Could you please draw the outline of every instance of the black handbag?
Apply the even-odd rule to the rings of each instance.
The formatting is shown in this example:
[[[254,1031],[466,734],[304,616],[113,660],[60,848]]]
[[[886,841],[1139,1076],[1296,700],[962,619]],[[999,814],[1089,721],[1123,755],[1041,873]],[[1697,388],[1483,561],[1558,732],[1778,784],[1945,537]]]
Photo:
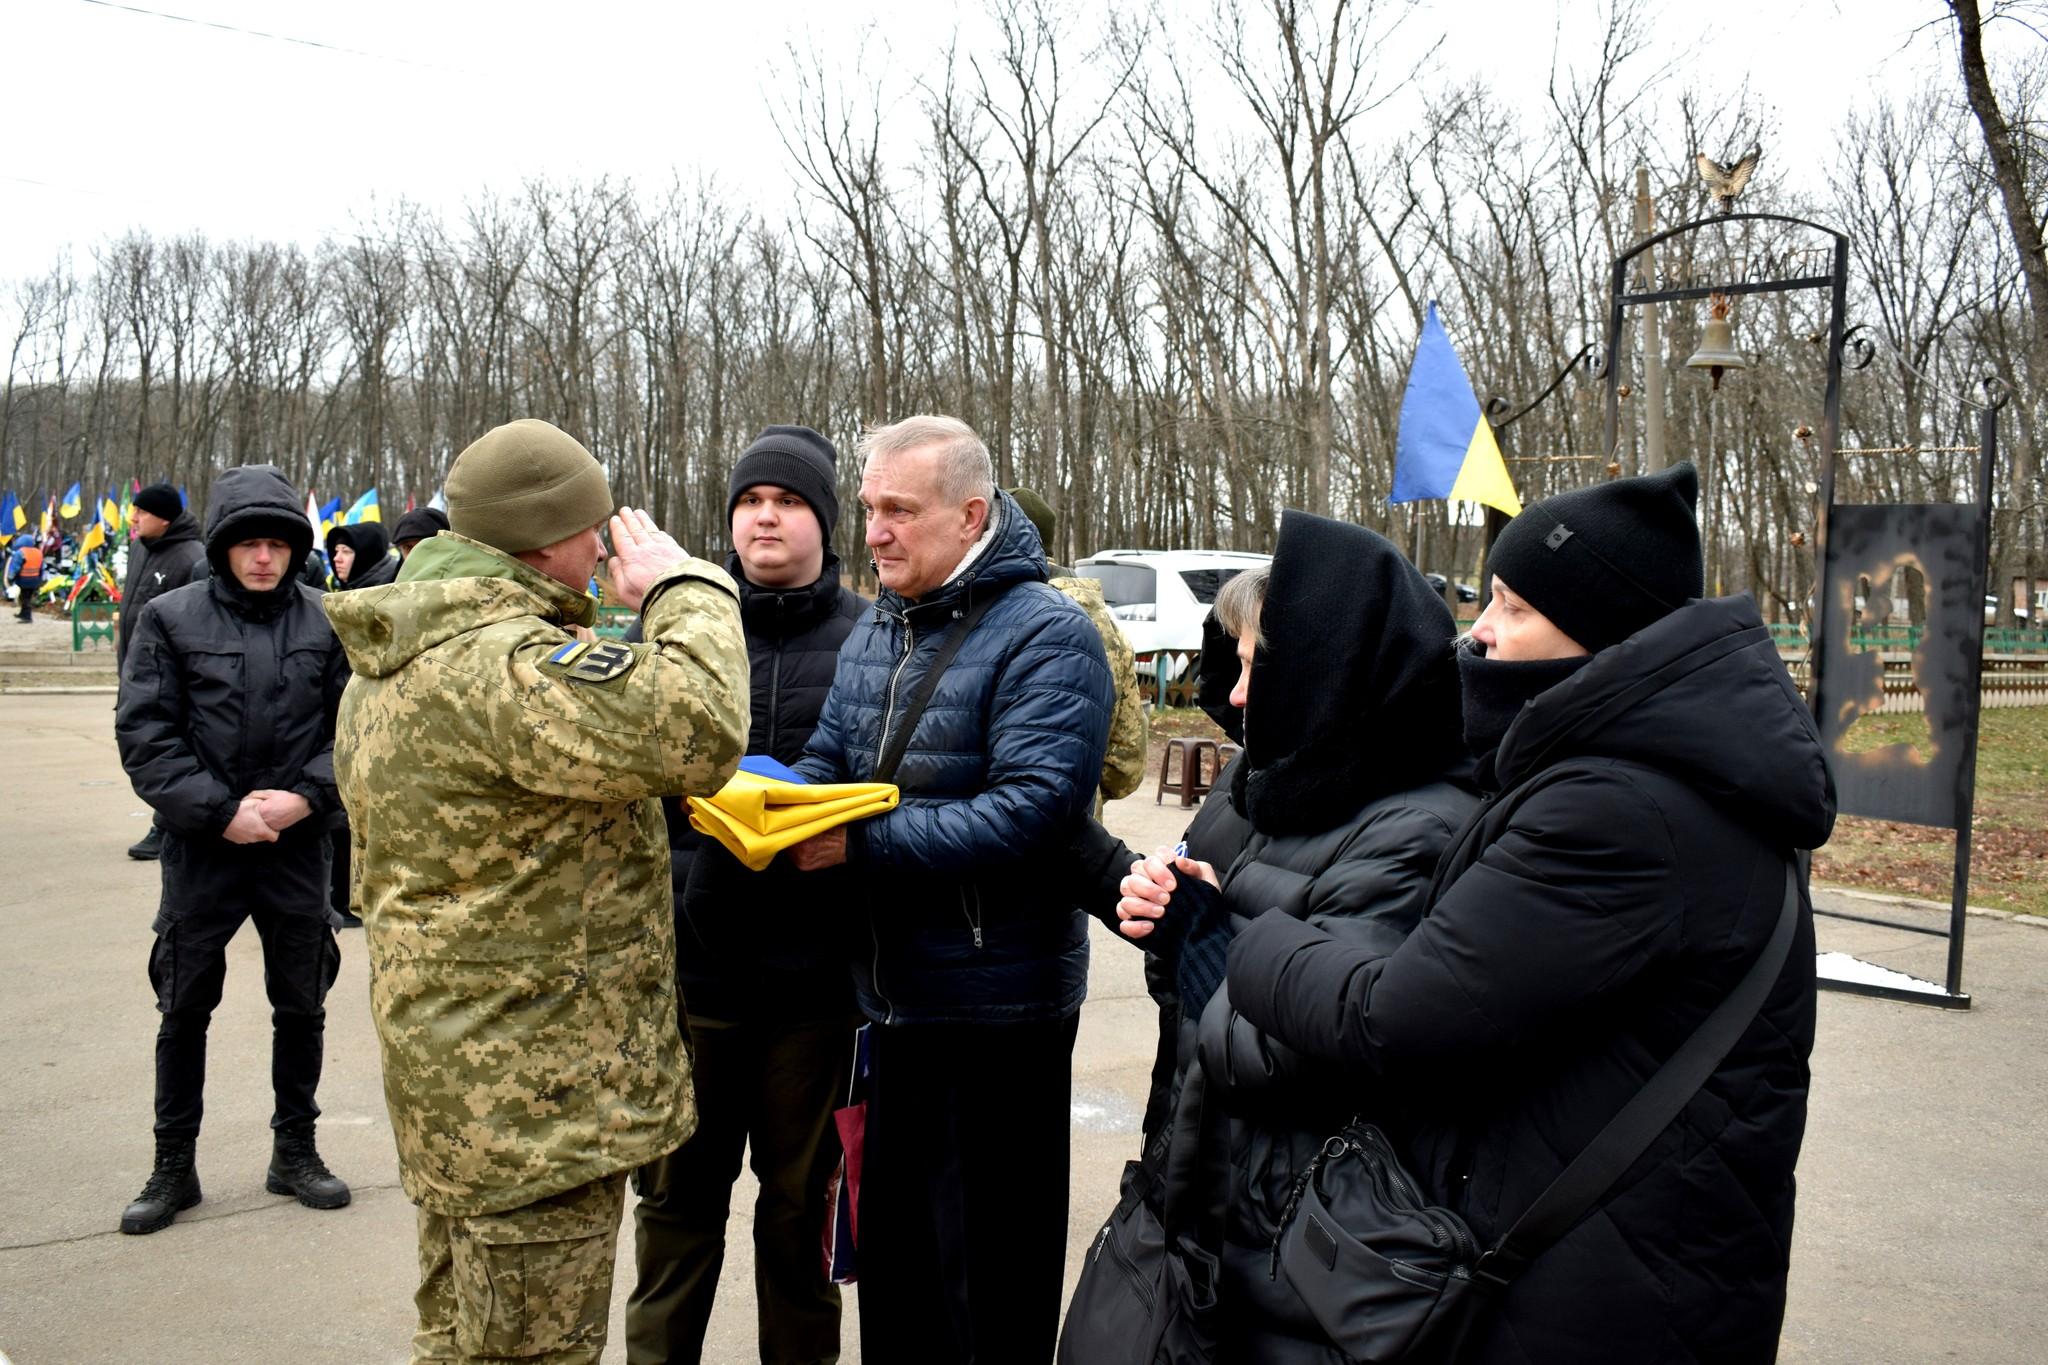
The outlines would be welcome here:
[[[1200,1064],[1189,1067],[1172,1123],[1145,1160],[1126,1163],[1119,1202],[1090,1246],[1063,1325],[1057,1355],[1058,1365],[1208,1365],[1216,1358],[1219,1267],[1223,1188],[1221,1124],[1205,1113]]]
[[[1285,1276],[1331,1344],[1361,1365],[1419,1361],[1451,1362],[1488,1306],[1529,1262],[1571,1229],[1677,1116],[1754,1019],[1786,960],[1801,906],[1797,870],[1788,864],[1782,909],[1771,938],[1735,988],[1494,1245],[1483,1251],[1459,1214],[1429,1203],[1380,1129],[1356,1118],[1328,1142],[1298,1179],[1283,1213],[1272,1268]]]

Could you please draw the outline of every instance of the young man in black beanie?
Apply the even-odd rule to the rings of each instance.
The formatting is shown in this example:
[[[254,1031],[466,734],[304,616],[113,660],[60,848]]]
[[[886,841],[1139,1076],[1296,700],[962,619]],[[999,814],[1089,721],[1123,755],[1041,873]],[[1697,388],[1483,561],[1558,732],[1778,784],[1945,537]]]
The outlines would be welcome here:
[[[824,1275],[819,1249],[828,1185],[839,1151],[829,1117],[846,1093],[857,1015],[838,922],[847,914],[832,878],[802,878],[781,861],[760,874],[746,871],[721,846],[694,833],[678,803],[668,805],[682,1025],[691,1043],[700,1124],[688,1142],[635,1174],[638,1279],[626,1311],[627,1360],[635,1365],[699,1360],[722,1262],[731,1189],[746,1150],[761,1184],[753,1224],[760,1358],[773,1363],[836,1359],[840,1340],[840,1294]],[[730,478],[728,512],[733,549],[725,565],[738,587],[751,671],[751,729],[747,752],[791,764],[801,755],[832,683],[840,647],[863,612],[863,601],[842,586],[830,536],[838,517],[835,448],[806,426],[770,426],[738,458]]]
[[[1748,596],[1703,600],[1694,468],[1685,463],[1659,474],[1604,483],[1532,504],[1505,529],[1492,554],[1491,600],[1460,659],[1466,736],[1496,797],[1450,844],[1420,926],[1393,951],[1370,953],[1289,916],[1263,916],[1233,942],[1227,971],[1231,1003],[1244,1018],[1293,1048],[1379,1077],[1378,1099],[1404,1113],[1404,1159],[1429,1198],[1463,1214],[1483,1247],[1502,1235],[1757,963],[1780,922],[1793,853],[1825,843],[1835,814],[1834,785],[1813,724]],[[1500,1295],[1459,1359],[1482,1365],[1535,1360],[1604,1365],[1774,1360],[1785,1302],[1796,1162],[1804,1132],[1815,1005],[1813,929],[1802,883],[1787,951],[1762,1006],[1705,1083],[1588,1215],[1535,1255]],[[1447,1104],[1440,1083],[1449,1074],[1484,1104]]]

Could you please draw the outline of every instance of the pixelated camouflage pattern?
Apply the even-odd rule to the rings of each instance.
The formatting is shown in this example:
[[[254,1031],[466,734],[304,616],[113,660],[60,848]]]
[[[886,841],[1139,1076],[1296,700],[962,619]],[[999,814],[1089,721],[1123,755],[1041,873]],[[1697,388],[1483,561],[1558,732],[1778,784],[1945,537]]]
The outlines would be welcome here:
[[[1146,768],[1149,728],[1137,678],[1133,650],[1107,607],[1099,580],[1083,577],[1056,577],[1049,583],[1081,606],[1095,626],[1103,644],[1116,692],[1100,788],[1105,799],[1117,799],[1136,791],[1142,783]]]
[[[597,1365],[606,1342],[617,1238],[623,1207],[625,1175],[619,1174],[501,1214],[456,1219],[423,1209],[418,1211],[420,1286],[415,1298],[418,1313],[413,1362],[463,1362],[512,1358],[554,1365]]]
[[[696,1126],[687,1059],[678,1031],[668,850],[658,795],[712,795],[732,774],[748,734],[748,665],[735,588],[723,570],[694,559],[654,585],[634,666],[606,683],[572,682],[544,662],[571,639],[561,622],[590,619],[591,599],[490,548],[446,532],[420,545],[395,584],[329,596],[324,605],[355,671],[342,700],[334,766],[352,830],[352,899],[366,926],[373,1011],[405,1194],[423,1208],[455,1217],[505,1211],[644,1163],[676,1147]]]

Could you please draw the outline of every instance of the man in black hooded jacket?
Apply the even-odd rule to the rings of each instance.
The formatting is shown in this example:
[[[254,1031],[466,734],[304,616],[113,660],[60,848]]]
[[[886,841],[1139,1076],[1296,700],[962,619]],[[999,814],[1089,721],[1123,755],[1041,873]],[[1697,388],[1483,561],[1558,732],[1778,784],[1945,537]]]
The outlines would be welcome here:
[[[121,1216],[123,1233],[154,1233],[201,1199],[193,1157],[201,1121],[208,1024],[224,986],[226,946],[245,920],[253,919],[261,939],[273,1022],[274,1151],[265,1187],[318,1209],[347,1205],[350,1190],[324,1166],[315,1147],[316,1090],[323,1060],[324,998],[335,978],[340,952],[325,919],[329,854],[323,820],[338,804],[332,761],[336,710],[349,672],[315,593],[297,578],[313,537],[298,494],[277,468],[254,466],[227,470],[214,483],[206,524],[210,577],[153,600],[134,618],[116,725],[122,760],[136,789],[166,822],[161,898],[148,970],[162,1017],[156,1044],[156,1159],[149,1182]]]
[[[699,1360],[724,1254],[730,1193],[745,1151],[760,1182],[753,1225],[760,1356],[767,1363],[837,1358],[841,1300],[822,1270],[819,1244],[828,1184],[839,1154],[830,1113],[845,1097],[857,1016],[842,934],[833,927],[846,911],[834,877],[804,879],[781,861],[756,874],[691,828],[679,802],[666,801],[676,910],[677,973],[699,1109],[699,1129],[681,1148],[635,1173],[638,1281],[626,1309],[627,1359],[633,1365]],[[839,649],[864,611],[864,602],[841,584],[830,534],[839,517],[835,447],[819,432],[800,426],[768,426],[742,454],[730,476],[728,515],[734,549],[725,566],[739,587],[751,674],[749,753],[792,764],[801,756],[834,678]]]
[[[133,626],[143,608],[153,599],[206,574],[206,556],[197,520],[185,506],[179,491],[168,483],[151,483],[136,493],[129,514],[137,538],[131,546],[122,590],[121,623],[116,635],[117,667],[125,661]],[[139,860],[153,860],[160,856],[163,834],[161,817],[155,817],[146,836],[128,849],[129,857]]]

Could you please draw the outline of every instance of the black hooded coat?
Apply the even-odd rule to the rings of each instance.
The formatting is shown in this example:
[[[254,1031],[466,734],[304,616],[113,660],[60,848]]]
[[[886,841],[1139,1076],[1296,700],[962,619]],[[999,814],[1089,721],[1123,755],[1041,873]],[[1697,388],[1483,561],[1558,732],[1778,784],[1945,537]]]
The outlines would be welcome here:
[[[156,538],[138,538],[130,548],[128,565],[122,589],[121,616],[126,623],[135,621],[143,607],[159,595],[183,586],[206,573],[206,553],[197,520],[189,509],[183,509]],[[117,633],[117,663],[125,660],[132,628],[124,628]]]
[[[1767,941],[1779,913],[1786,856],[1825,842],[1835,814],[1833,782],[1812,723],[1750,599],[1696,600],[1593,659],[1523,708],[1492,757],[1502,791],[1462,830],[1437,873],[1424,922],[1399,945],[1349,943],[1324,926],[1267,915],[1233,943],[1228,976],[1233,1005],[1268,1035],[1308,1053],[1375,1073],[1380,1096],[1407,1116],[1392,1129],[1429,1196],[1461,1212],[1485,1246],[1506,1229],[1733,987]],[[1759,1016],[1678,1117],[1581,1223],[1536,1258],[1511,1286],[1464,1361],[1503,1365],[1765,1362],[1775,1359],[1783,1307],[1814,1022],[1814,957],[1810,913]]]
[[[1443,601],[1392,543],[1364,528],[1292,510],[1283,514],[1243,722],[1246,749],[1232,782],[1231,801],[1251,827],[1234,860],[1219,869],[1228,933],[1242,933],[1263,919],[1286,919],[1368,954],[1390,953],[1420,921],[1435,866],[1456,831],[1479,805],[1463,740],[1454,622]],[[1301,1168],[1353,1112],[1370,1107],[1369,1088],[1339,1067],[1300,1055],[1235,1014],[1226,986],[1195,1020],[1183,1017],[1179,1047],[1182,1071],[1199,1056],[1205,1075],[1205,1103],[1228,1114],[1222,1302],[1226,1359],[1263,1362],[1325,1359],[1318,1335],[1268,1275],[1268,1252],[1277,1220]]]
[[[392,553],[389,535],[380,522],[367,521],[331,528],[326,538],[326,546],[330,560],[336,545],[346,544],[356,553],[349,576],[345,581],[336,576],[335,591],[354,590],[387,584],[395,580],[402,561]]]
[[[313,539],[301,501],[281,472],[267,465],[226,470],[215,482],[205,525],[210,577],[157,597],[136,616],[115,724],[121,757],[135,789],[161,816],[166,831],[158,928],[216,908],[261,908],[324,916],[329,892],[325,817],[339,808],[332,763],[335,717],[350,670],[319,603],[321,595],[301,583],[297,570]],[[221,837],[246,793],[264,787],[293,791],[307,799],[313,813],[282,832],[276,843],[233,844]],[[243,587],[229,568],[227,550],[239,541],[274,536],[290,544],[293,557],[279,586],[258,594]]]

